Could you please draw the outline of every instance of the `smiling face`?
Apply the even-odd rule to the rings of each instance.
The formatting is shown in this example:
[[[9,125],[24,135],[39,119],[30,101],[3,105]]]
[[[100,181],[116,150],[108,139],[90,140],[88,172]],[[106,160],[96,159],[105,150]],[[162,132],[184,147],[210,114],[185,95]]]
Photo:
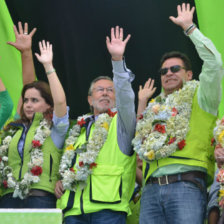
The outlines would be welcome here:
[[[93,111],[94,115],[98,115],[102,113],[107,112],[107,110],[113,108],[115,105],[115,92],[113,82],[109,80],[103,79],[96,81],[93,85],[92,92],[91,90],[91,95],[88,96],[88,101],[91,107],[92,106],[93,107]]]
[[[175,58],[170,58],[164,61],[163,65],[162,63],[161,69],[165,68],[169,68],[167,73],[163,75],[161,75],[161,83],[165,93],[165,95],[167,95],[183,87],[183,82],[191,80],[193,75],[191,70],[187,71],[183,68],[185,67],[183,61],[179,58],[177,58],[173,57]],[[170,67],[174,66],[177,65],[181,66],[181,69],[177,72],[172,72],[170,69]]]
[[[24,95],[23,104],[23,110],[26,117],[29,121],[33,121],[32,120],[35,112],[39,112],[43,113],[44,112],[51,107],[50,106],[50,105],[46,103],[45,99],[41,96],[39,90],[38,90],[35,88],[31,88],[27,89]]]

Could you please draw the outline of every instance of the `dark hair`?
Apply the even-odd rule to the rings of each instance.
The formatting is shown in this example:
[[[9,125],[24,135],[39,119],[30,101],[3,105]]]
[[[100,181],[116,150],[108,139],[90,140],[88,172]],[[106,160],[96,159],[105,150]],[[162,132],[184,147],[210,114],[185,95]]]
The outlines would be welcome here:
[[[177,58],[181,59],[183,63],[186,70],[187,71],[192,70],[191,62],[187,55],[183,53],[176,51],[170,51],[172,52],[165,53],[162,57],[160,61],[160,68],[161,68],[164,62],[168,59],[173,58]]]
[[[113,82],[113,80],[108,76],[99,76],[95,78],[90,84],[90,86],[88,92],[88,96],[91,96],[92,94],[93,86],[97,81],[102,80],[108,80]]]
[[[23,110],[24,98],[25,94],[28,89],[34,88],[39,91],[40,94],[43,99],[44,97],[45,102],[49,105],[50,105],[51,109],[49,109],[43,114],[47,116],[51,114],[52,114],[53,110],[53,106],[54,106],[53,100],[50,89],[49,85],[46,82],[42,81],[34,81],[34,82],[27,84],[23,87],[22,94],[22,105],[20,110],[21,118],[22,121],[28,121],[28,120],[25,115]]]

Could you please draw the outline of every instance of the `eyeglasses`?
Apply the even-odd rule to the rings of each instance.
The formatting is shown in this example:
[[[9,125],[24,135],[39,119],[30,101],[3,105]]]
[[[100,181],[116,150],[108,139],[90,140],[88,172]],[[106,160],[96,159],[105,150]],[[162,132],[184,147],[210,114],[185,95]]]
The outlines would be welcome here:
[[[94,90],[98,93],[103,93],[104,91],[105,89],[107,93],[113,93],[114,92],[114,88],[112,87],[108,87],[106,88],[102,87],[98,87],[93,89]]]
[[[179,65],[175,65],[167,68],[161,68],[159,71],[160,75],[166,75],[169,69],[170,69],[171,72],[175,73],[181,70],[181,69],[185,69],[185,68]]]

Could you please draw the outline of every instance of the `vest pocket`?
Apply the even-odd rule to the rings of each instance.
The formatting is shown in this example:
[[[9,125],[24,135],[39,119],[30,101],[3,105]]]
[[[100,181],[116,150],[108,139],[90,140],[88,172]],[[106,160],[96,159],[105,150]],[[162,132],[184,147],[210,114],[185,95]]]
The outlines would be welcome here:
[[[50,155],[50,161],[49,174],[49,181],[52,182],[52,174],[53,162],[53,158],[51,154]]]
[[[93,170],[93,172],[91,176],[90,177],[90,201],[96,203],[103,203],[114,204],[119,203],[121,202],[122,192],[122,179],[123,167],[113,166],[97,165],[97,168]]]

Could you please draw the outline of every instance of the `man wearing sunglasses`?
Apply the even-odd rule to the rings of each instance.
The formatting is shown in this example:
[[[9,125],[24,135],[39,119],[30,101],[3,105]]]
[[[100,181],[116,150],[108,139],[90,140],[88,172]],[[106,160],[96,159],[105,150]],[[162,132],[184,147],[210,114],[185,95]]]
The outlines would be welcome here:
[[[199,55],[204,62],[200,76],[199,75],[200,82],[192,81],[192,71],[190,61],[187,56],[179,52],[171,52],[164,55],[161,60],[160,73],[162,86],[164,91],[147,105],[148,99],[155,93],[154,81],[149,79],[143,87],[140,86],[139,94],[138,121],[136,129],[136,136],[133,140],[134,149],[143,161],[143,174],[145,185],[142,194],[140,216],[140,224],[152,224],[163,223],[174,224],[185,223],[198,224],[204,222],[207,201],[206,200],[206,193],[207,185],[211,183],[214,175],[214,150],[211,146],[212,132],[217,116],[218,107],[221,96],[221,82],[223,75],[222,60],[220,55],[211,41],[200,32],[193,23],[193,15],[195,8],[190,8],[190,4],[183,4],[177,6],[178,17],[171,16],[170,19],[173,23],[181,27],[194,44]]]
[[[208,184],[210,184],[214,174],[214,152],[210,142],[212,138],[212,133],[215,123],[219,104],[221,96],[221,81],[223,76],[222,61],[220,55],[210,40],[203,36],[193,23],[193,19],[194,7],[190,9],[190,4],[183,4],[177,7],[178,17],[170,17],[171,21],[183,28],[184,32],[190,38],[204,63],[199,77],[200,81],[197,87],[193,88],[189,87],[195,82],[191,80],[193,75],[189,58],[185,54],[178,52],[171,52],[164,54],[161,60],[159,73],[161,77],[161,82],[164,92],[154,99],[162,101],[154,106],[149,104],[144,113],[147,114],[150,109],[155,110],[156,116],[160,118],[158,123],[152,123],[153,127],[152,132],[157,134],[157,136],[166,136],[164,143],[159,149],[154,150],[155,158],[153,159],[148,156],[143,165],[143,175],[145,178],[145,187],[142,195],[140,217],[140,224],[151,223],[189,223],[193,224],[202,223],[205,217],[206,209],[206,189]],[[154,90],[152,82],[149,79],[144,87],[140,89],[139,96],[148,91],[148,97],[138,97],[143,100],[139,101],[138,114],[142,112],[155,89]],[[167,110],[163,111],[155,108],[168,106],[171,105],[171,110],[170,117],[165,115],[162,119],[162,113],[169,111]],[[172,119],[176,119],[183,116],[176,124]],[[172,144],[177,147],[170,151]],[[158,138],[158,144],[161,143],[161,138]],[[186,134],[181,135],[186,129]],[[152,148],[157,146],[152,144]],[[160,148],[164,150],[161,153]],[[178,139],[179,136],[183,137]]]

